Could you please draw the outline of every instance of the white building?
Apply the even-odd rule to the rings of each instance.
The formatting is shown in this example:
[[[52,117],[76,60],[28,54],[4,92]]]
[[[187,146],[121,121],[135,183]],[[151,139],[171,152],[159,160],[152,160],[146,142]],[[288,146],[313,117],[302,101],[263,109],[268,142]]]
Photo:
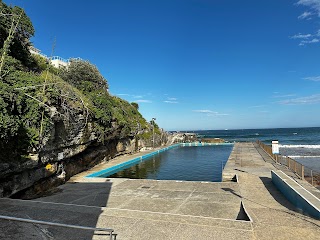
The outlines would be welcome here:
[[[70,61],[62,58],[58,56],[49,57],[41,52],[42,51],[32,46],[30,46],[29,49],[30,53],[35,55],[39,55],[43,57],[51,63],[51,65],[52,65],[57,68],[66,67],[67,69],[68,65],[69,67]]]
[[[64,59],[58,56],[54,56],[50,59],[50,63],[55,67],[58,68],[65,67],[67,68],[70,63],[69,60]]]
[[[42,51],[32,46],[30,46],[29,49],[30,53],[35,55],[39,55],[47,59],[48,59],[47,55],[46,55],[40,52]]]

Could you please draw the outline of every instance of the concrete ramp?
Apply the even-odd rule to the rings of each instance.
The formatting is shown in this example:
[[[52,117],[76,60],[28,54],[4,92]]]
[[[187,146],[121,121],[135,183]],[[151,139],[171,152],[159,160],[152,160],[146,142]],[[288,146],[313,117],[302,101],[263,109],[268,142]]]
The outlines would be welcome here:
[[[281,171],[271,171],[272,181],[276,186],[292,204],[302,211],[304,214],[312,216],[320,220],[320,200],[315,196],[304,188],[290,177]]]

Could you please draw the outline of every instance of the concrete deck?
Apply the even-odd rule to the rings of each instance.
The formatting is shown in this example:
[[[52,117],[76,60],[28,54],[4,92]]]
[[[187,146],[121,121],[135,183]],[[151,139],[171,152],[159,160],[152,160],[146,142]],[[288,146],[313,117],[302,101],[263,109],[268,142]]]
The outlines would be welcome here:
[[[66,184],[59,187],[56,194],[31,201],[6,199],[0,199],[0,214],[5,215],[79,225],[98,227],[113,228],[118,235],[117,239],[209,239],[317,239],[320,235],[320,221],[304,216],[295,209],[272,184],[270,171],[276,168],[253,143],[236,143],[224,171],[224,177],[238,175],[239,183],[229,182],[216,183],[169,181],[117,179],[89,178],[84,178],[87,174],[128,160],[138,156],[138,154],[116,158],[108,163],[97,166],[92,170],[75,176]],[[0,239],[109,239],[102,233],[59,228],[0,220]],[[236,220],[239,216],[241,200],[253,221]]]

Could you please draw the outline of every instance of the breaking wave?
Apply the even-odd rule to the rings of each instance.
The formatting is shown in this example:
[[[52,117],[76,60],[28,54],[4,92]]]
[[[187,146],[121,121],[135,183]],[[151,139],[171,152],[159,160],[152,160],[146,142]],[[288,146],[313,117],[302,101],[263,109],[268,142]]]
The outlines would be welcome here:
[[[279,148],[300,148],[315,149],[320,149],[320,145],[279,145]]]
[[[294,159],[297,158],[320,158],[320,154],[319,156],[287,156]]]

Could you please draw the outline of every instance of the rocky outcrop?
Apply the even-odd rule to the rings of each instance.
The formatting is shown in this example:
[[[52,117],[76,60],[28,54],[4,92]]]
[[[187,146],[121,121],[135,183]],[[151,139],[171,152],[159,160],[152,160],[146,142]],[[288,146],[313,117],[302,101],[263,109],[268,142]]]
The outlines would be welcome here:
[[[203,138],[202,137],[201,142],[206,143],[225,143],[225,140],[220,138]]]
[[[88,169],[101,162],[109,160],[119,155],[126,154],[130,154],[147,146],[152,146],[152,139],[136,139],[136,133],[132,132],[123,135],[123,127],[117,126],[114,122],[110,129],[103,134],[105,134],[103,143],[98,141],[98,135],[94,128],[93,124],[87,121],[81,114],[77,114],[72,120],[66,119],[56,118],[50,132],[44,140],[44,145],[39,154],[31,154],[29,158],[23,162],[0,163],[0,197],[8,197],[13,196],[27,198],[31,198],[53,187],[63,183],[74,175]],[[168,142],[167,132],[161,131],[161,134],[155,134],[155,146],[160,146]]]
[[[27,198],[33,198],[40,195],[54,187],[64,183],[74,175],[90,168],[101,162],[109,160],[121,154],[128,154],[132,152],[132,146],[133,148],[132,140],[129,138],[127,139],[110,140],[107,144],[100,146],[90,146],[84,151],[72,157],[63,159],[53,162],[39,165],[33,169],[25,170],[19,173],[15,173],[6,179],[0,186],[4,191],[1,193],[2,197],[9,196]]]
[[[169,135],[169,140],[170,144],[179,143],[196,142],[198,141],[196,133],[181,133],[177,132],[179,133],[173,133]]]

